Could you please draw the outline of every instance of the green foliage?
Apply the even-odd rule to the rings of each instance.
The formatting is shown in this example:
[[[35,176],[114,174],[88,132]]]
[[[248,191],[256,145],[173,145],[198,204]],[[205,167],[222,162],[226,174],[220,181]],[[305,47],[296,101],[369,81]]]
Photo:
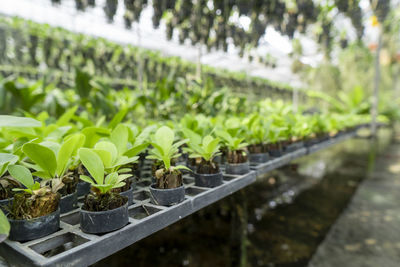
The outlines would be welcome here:
[[[110,172],[105,178],[105,163],[108,164],[110,160],[104,152],[107,151],[99,151],[95,149],[81,148],[78,153],[81,161],[90,174],[92,178],[85,175],[81,175],[80,179],[91,184],[94,187],[98,189],[101,194],[104,194],[110,191],[111,189],[120,187],[125,185],[124,180],[131,176],[126,174],[119,174],[116,172]]]
[[[219,150],[220,147],[219,142],[220,142],[219,138],[213,138],[212,136],[208,135],[206,135],[199,144],[190,142],[191,143],[188,143],[189,148],[185,151],[189,152],[189,157],[194,158],[201,158],[205,160],[206,161],[210,161],[215,157],[219,155],[220,155]]]
[[[241,138],[236,136],[232,136],[230,132],[226,130],[216,130],[216,135],[220,137],[225,145],[227,146],[230,151],[240,150],[241,149],[247,146],[248,144],[244,142],[243,143],[244,139],[243,137]]]
[[[170,129],[170,128],[166,126],[162,126],[157,130],[155,134],[152,138],[151,144],[154,148],[150,150],[150,155],[146,158],[153,159],[162,161],[166,170],[169,170],[171,167],[171,159],[176,158],[180,156],[179,149],[179,147],[189,140],[182,140],[174,143],[175,135],[174,131]],[[179,166],[174,166],[175,169],[188,169],[184,166]]]
[[[6,216],[3,212],[4,211],[0,210],[0,243],[4,241],[8,236],[10,231],[10,224]]]
[[[36,165],[33,166],[37,171],[33,174],[44,179],[62,178],[65,173],[72,162],[72,158],[77,152],[80,147],[84,144],[85,140],[85,136],[81,134],[75,134],[65,139],[65,140],[60,147],[57,143],[49,142],[43,142],[40,144],[30,142],[23,145],[22,150]]]
[[[9,165],[8,168],[9,174],[27,188],[25,189],[19,188],[15,188],[12,190],[17,191],[24,191],[30,194],[34,194],[34,190],[35,191],[40,189],[40,185],[39,183],[34,181],[31,173],[26,167],[19,165]]]
[[[8,153],[0,153],[0,178],[4,175],[7,170],[8,165],[10,165],[15,164],[18,160],[19,159],[18,156]]]
[[[43,125],[38,121],[32,118],[20,117],[5,115],[0,115],[0,127],[40,127]]]

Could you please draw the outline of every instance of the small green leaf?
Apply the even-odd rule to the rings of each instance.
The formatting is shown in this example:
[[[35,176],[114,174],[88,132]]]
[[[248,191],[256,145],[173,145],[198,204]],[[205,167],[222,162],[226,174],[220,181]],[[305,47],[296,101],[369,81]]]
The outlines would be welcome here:
[[[95,184],[94,183],[93,179],[85,175],[80,175],[80,178],[81,180],[91,184]]]
[[[26,167],[19,165],[9,165],[8,168],[8,170],[11,176],[17,180],[22,184],[29,189],[33,187],[34,183],[34,181],[31,173]]]

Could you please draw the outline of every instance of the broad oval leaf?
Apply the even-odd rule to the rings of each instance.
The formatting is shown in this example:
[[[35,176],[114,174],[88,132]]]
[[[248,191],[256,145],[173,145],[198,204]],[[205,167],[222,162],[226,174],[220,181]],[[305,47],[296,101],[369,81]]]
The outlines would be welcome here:
[[[112,142],[106,141],[101,141],[97,143],[94,148],[97,150],[103,150],[109,152],[111,155],[111,164],[113,164],[117,158],[118,154],[117,148],[116,147]]]
[[[41,122],[34,119],[33,118],[21,117],[6,115],[0,115],[0,127],[41,127],[42,125],[42,123]]]
[[[79,152],[79,156],[82,163],[94,179],[96,183],[100,185],[103,184],[104,178],[104,168],[103,163],[101,159],[98,154],[90,149],[84,148],[80,148],[78,154]]]
[[[8,168],[8,170],[11,176],[17,180],[22,184],[29,189],[32,189],[34,182],[31,172],[25,167],[20,165],[9,165]]]
[[[54,153],[50,148],[43,146],[39,144],[31,143],[26,143],[22,148],[22,150],[31,160],[42,168],[42,170],[49,172],[50,175],[54,177],[57,166],[57,164],[56,157]]]

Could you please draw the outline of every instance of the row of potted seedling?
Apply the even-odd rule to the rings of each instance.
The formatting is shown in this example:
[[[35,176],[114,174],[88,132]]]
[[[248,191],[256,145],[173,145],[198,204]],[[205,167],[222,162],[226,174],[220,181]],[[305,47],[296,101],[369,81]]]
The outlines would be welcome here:
[[[34,120],[19,122],[24,118],[7,117],[9,125],[16,127],[3,127],[1,134],[3,151],[0,155],[0,204],[6,213],[11,224],[10,239],[20,241],[32,240],[53,233],[59,229],[60,214],[77,208],[77,199],[79,194],[85,194],[83,205],[80,209],[80,226],[83,231],[89,233],[103,233],[116,230],[128,224],[128,206],[133,203],[132,187],[133,177],[138,175],[140,169],[139,154],[153,161],[153,183],[149,188],[154,204],[169,206],[183,201],[185,197],[182,174],[182,169],[193,174],[196,186],[209,187],[221,186],[223,175],[219,164],[225,163],[225,173],[240,175],[249,172],[249,161],[259,163],[267,161],[269,157],[276,157],[287,151],[297,149],[303,145],[323,140],[365,120],[365,118],[351,119],[352,125],[348,123],[327,125],[326,121],[302,115],[266,118],[256,114],[243,119],[235,118],[207,118],[203,116],[186,116],[170,127],[154,125],[139,131],[137,126],[129,123],[117,123],[112,127],[107,128],[98,126],[82,127],[79,123],[70,123],[74,110],[52,124],[38,123]],[[329,121],[339,121],[332,116]]]

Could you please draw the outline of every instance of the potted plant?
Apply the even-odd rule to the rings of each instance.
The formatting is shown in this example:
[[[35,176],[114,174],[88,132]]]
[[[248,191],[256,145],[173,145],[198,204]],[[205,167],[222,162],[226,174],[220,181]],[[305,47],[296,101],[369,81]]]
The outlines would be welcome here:
[[[0,207],[2,211],[6,212],[8,211],[8,207],[12,202],[13,196],[15,192],[11,190],[14,188],[19,187],[20,187],[20,184],[14,179],[11,178],[13,177],[6,176],[8,166],[14,164],[18,161],[18,156],[8,153],[0,153]]]
[[[13,191],[22,191],[14,195],[14,199],[9,212],[8,217],[11,225],[10,236],[9,235],[10,240],[19,241],[27,241],[39,238],[50,234],[59,230],[60,214],[59,204],[60,196],[57,192],[62,185],[59,179],[52,179],[50,184],[35,182],[30,171],[26,167],[19,165],[9,165],[8,168],[10,175],[20,182],[25,188],[14,188]]]
[[[201,144],[195,144],[189,143],[187,149],[190,158],[200,158],[201,162],[198,164],[194,173],[195,183],[196,186],[207,187],[215,187],[221,185],[223,181],[223,176],[222,172],[219,167],[218,163],[216,163],[212,160],[217,156],[220,155],[219,149],[220,145],[219,144],[220,140],[209,135],[206,135],[202,140]]]
[[[100,155],[103,159],[104,169],[106,174],[110,174],[116,172],[120,174],[124,174],[128,178],[132,178],[131,169],[123,167],[137,162],[138,156],[129,157],[124,155],[127,143],[126,139],[127,135],[124,134],[119,130],[118,134],[112,135],[113,142],[107,141],[101,141],[97,143],[94,147],[94,151]],[[132,179],[126,179],[123,186],[118,187],[111,189],[113,193],[118,193],[128,198],[128,205],[131,205],[133,202],[133,194]],[[128,153],[135,154],[131,151],[126,151]]]
[[[60,192],[62,196],[60,202],[60,206],[61,214],[75,209],[77,206],[77,193],[76,188],[77,182],[72,172],[68,171],[72,161],[72,157],[76,154],[78,149],[84,144],[85,136],[81,134],[75,134],[66,138],[62,145],[52,142],[45,142],[47,146],[40,144],[30,142],[23,145],[22,150],[24,154],[28,156],[31,161],[36,164],[28,165],[37,171],[32,174],[42,179],[49,181],[55,178],[60,180],[60,184],[62,185]]]
[[[119,174],[113,171],[105,176],[105,166],[110,164],[112,160],[112,153],[116,153],[116,151],[109,152],[102,149],[97,149],[81,148],[78,153],[81,161],[91,176],[81,175],[79,178],[91,184],[91,192],[85,196],[84,203],[80,211],[80,226],[83,232],[95,234],[110,232],[121,228],[127,224],[129,220],[128,215],[128,197],[112,192],[112,189],[124,186],[125,184],[124,180],[130,176],[129,174]],[[107,148],[104,144],[98,147]]]
[[[259,114],[253,114],[248,120],[246,124],[247,128],[246,135],[247,133],[247,139],[249,143],[248,147],[250,163],[255,163],[257,164],[267,162],[269,158],[268,147],[267,142],[268,144],[268,132],[266,123],[262,119]]]
[[[288,130],[289,134],[289,139],[286,147],[284,148],[285,152],[292,152],[301,148],[304,146],[303,139],[310,134],[311,131],[309,126],[307,122],[307,117],[304,116],[300,114],[291,114],[289,117],[287,125],[288,124],[289,125]]]
[[[155,173],[155,182],[150,187],[150,193],[155,204],[166,206],[178,203],[183,201],[185,196],[185,190],[183,184],[182,173],[179,171],[182,169],[191,170],[182,165],[174,166],[171,165],[171,160],[180,156],[178,150],[181,145],[187,142],[187,140],[178,141],[174,143],[175,134],[173,130],[166,126],[161,126],[152,138],[151,144],[153,147],[149,153],[148,159],[155,159],[161,163]]]
[[[228,149],[226,157],[227,162],[225,166],[225,172],[228,174],[240,175],[248,173],[250,170],[248,158],[247,153],[245,149],[248,144],[243,142],[245,138],[240,138],[236,136],[232,136],[228,131],[222,130],[217,130],[216,133],[219,137],[221,137]]]

